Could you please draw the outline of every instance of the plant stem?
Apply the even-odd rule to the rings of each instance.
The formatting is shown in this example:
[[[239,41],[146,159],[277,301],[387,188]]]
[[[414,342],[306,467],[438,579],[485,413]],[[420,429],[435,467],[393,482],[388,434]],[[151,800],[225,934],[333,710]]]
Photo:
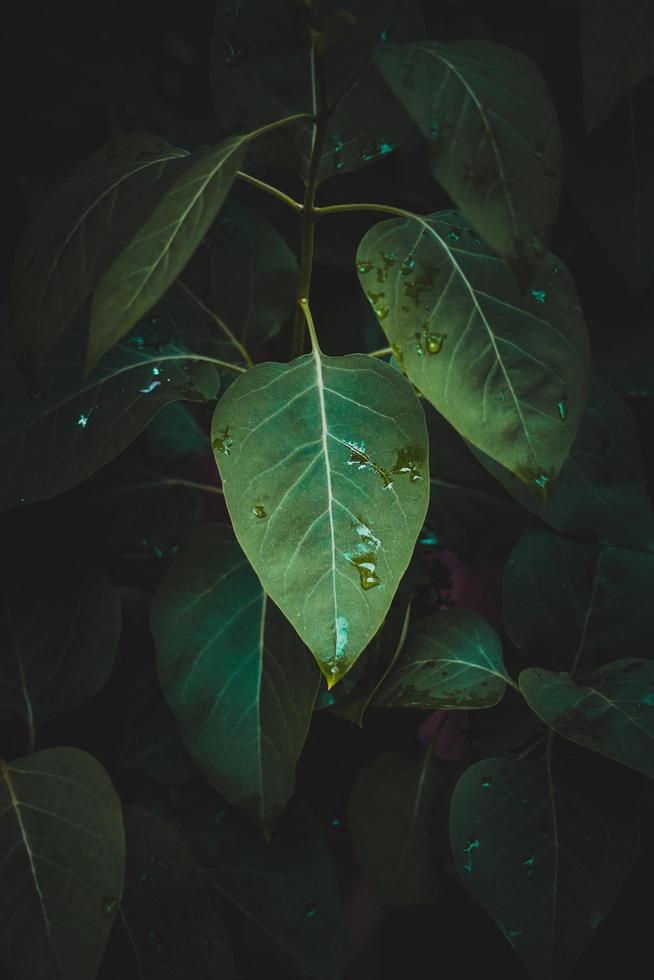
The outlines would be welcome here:
[[[392,348],[386,347],[370,352],[368,356],[375,357],[383,357],[393,353]]]
[[[208,308],[200,298],[179,278],[175,281],[221,329],[230,342],[241,355],[248,367],[253,366],[253,362],[247,350],[234,334],[225,322],[218,315]],[[214,360],[219,363],[228,368],[240,372],[245,369],[225,362]]]
[[[314,214],[319,216],[338,213],[344,213],[352,211],[374,211],[387,213],[399,217],[416,219],[421,220],[423,216],[405,209],[399,208],[394,206],[374,203],[354,203],[350,204],[340,204],[314,208]]]
[[[303,213],[304,205],[276,187],[254,176],[242,171],[237,171],[237,177],[250,184],[281,200],[297,212]]]
[[[311,311],[306,297],[300,297],[299,302],[300,315],[302,316],[303,321],[307,326],[313,349],[320,352],[320,348]]]

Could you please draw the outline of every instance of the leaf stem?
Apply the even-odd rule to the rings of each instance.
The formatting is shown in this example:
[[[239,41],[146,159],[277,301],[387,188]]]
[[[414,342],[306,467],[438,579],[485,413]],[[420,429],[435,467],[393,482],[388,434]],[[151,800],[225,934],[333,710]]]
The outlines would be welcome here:
[[[222,318],[210,309],[206,305],[179,277],[176,282],[196,303],[221,329],[230,342],[241,355],[248,367],[252,367],[253,363],[252,359],[244,346],[234,334]],[[229,364],[226,362],[220,362],[216,360],[216,363],[220,363],[230,369],[241,372],[245,369]]]
[[[300,297],[298,301],[301,316],[308,329],[309,335],[311,340],[312,348],[320,353],[320,348],[315,328],[315,325],[309,305],[307,297]]]
[[[386,347],[370,352],[368,352],[368,356],[375,357],[383,357],[393,353],[392,348],[390,347]]]
[[[373,203],[354,203],[350,204],[342,204],[317,207],[313,209],[315,215],[319,216],[338,213],[344,213],[352,211],[374,211],[387,213],[399,217],[415,219],[420,220],[423,216],[413,212],[395,206]]]
[[[297,212],[302,213],[304,209],[303,204],[285,193],[278,188],[252,175],[242,171],[237,171],[237,177],[265,192],[281,200]]]

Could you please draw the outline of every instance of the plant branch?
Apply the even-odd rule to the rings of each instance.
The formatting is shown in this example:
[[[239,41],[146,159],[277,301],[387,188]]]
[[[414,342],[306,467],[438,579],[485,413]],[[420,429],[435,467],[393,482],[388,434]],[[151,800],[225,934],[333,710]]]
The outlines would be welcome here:
[[[276,187],[254,176],[242,171],[237,171],[237,177],[265,192],[279,199],[297,212],[303,213],[304,205]]]
[[[253,366],[253,362],[247,350],[234,334],[222,318],[208,308],[204,302],[179,278],[175,281],[220,328],[224,333],[230,342],[241,355],[248,367]],[[216,361],[216,363],[220,363],[230,369],[241,372],[245,369],[225,362],[220,362]]]

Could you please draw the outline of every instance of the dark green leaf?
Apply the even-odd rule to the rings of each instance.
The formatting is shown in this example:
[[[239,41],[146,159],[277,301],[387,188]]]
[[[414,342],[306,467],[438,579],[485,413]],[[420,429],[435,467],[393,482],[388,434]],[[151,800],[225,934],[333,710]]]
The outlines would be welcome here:
[[[194,151],[188,158],[182,171],[102,277],[94,291],[85,370],[86,375],[94,368],[100,358],[124,336],[158,301],[183,269],[210,226],[228,194],[246,154],[248,142],[254,134],[228,138],[215,146]]]
[[[607,117],[624,94],[654,72],[654,5],[651,0],[620,0],[619,4],[611,0],[582,0],[580,36],[584,86],[584,111],[588,130],[593,129]]]
[[[8,764],[0,760],[0,796],[1,800],[0,851],[3,857],[0,897],[0,955],[15,980],[87,980],[96,974],[114,917],[119,908],[123,884],[125,844],[121,804],[104,769],[92,756],[73,748],[55,748],[42,751]]]
[[[550,255],[534,279],[534,288],[525,295],[520,294],[508,267],[478,238],[475,231],[459,213],[450,211],[426,217],[391,218],[372,227],[359,246],[356,265],[363,287],[410,380],[460,434],[540,492],[562,467],[578,427],[586,398],[589,366],[588,338],[574,283],[564,264]]]
[[[320,678],[312,659],[265,594],[229,528],[206,524],[195,528],[184,542],[167,577],[153,600],[152,627],[158,650],[158,667],[163,691],[175,715],[185,745],[213,786],[268,834],[294,790],[295,766],[307,733]]]
[[[150,453],[157,460],[171,461],[190,456],[205,456],[210,443],[207,434],[203,430],[187,407],[177,402],[167,406],[157,414],[147,428],[147,440]]]
[[[410,557],[424,518],[428,500],[427,439],[423,412],[411,387],[397,371],[364,354],[330,359],[318,351],[287,364],[263,363],[238,378],[218,404],[212,426],[213,446],[236,535],[268,594],[277,603],[316,658],[331,687],[346,673],[381,625]]]
[[[635,420],[631,412],[608,384],[596,374],[592,380],[588,401],[583,414],[579,431],[546,506],[541,503],[522,482],[489,457],[471,447],[476,457],[526,509],[536,514],[555,530],[585,537],[595,541],[641,550],[654,551],[654,516],[646,487]]]
[[[8,358],[0,366],[4,399],[0,409],[0,508],[5,509],[54,496],[81,482],[121,452],[165,405],[179,400],[206,401],[215,398],[219,383],[216,368],[200,355],[195,355],[176,337],[155,337],[151,324],[145,324],[112,352],[84,383],[81,379],[84,338],[83,330],[67,335],[48,367],[47,384],[30,398],[17,370]]]
[[[0,605],[0,718],[23,717],[32,742],[38,728],[44,721],[70,710],[91,697],[103,686],[112,670],[121,628],[121,608],[118,594],[107,577],[98,568],[84,567],[68,573],[62,571],[56,581],[13,584],[4,588]]]
[[[12,347],[20,353],[29,352],[40,360],[53,345],[95,287],[98,281],[175,178],[188,153],[155,136],[131,135],[112,140],[83,162],[54,192],[26,229],[17,249],[12,282]]]
[[[539,668],[525,669],[519,676],[520,689],[532,708],[543,721],[564,737],[650,776],[654,776],[654,663],[629,657],[604,666],[593,673],[587,684],[577,686],[568,673],[557,673]]]
[[[345,966],[345,948],[340,902],[331,859],[320,826],[306,809],[294,802],[283,815],[270,843],[266,842],[215,795],[203,805],[192,803],[187,813],[178,817],[176,822],[210,881],[222,897],[247,920],[251,938],[246,938],[248,951],[254,956],[256,947],[262,947],[257,977],[269,971],[271,959],[285,971],[283,975],[296,980],[342,980]]]
[[[337,0],[317,0],[313,23],[307,6],[300,3],[241,3],[220,4],[216,15],[211,60],[213,97],[218,117],[228,130],[260,127],[284,115],[315,112],[314,100],[321,94],[327,106],[334,108],[329,117],[317,178],[322,181],[336,173],[352,170],[389,154],[408,132],[409,123],[401,106],[388,97],[386,88],[372,62],[371,49],[389,39],[402,40],[422,36],[424,29],[417,3],[394,0],[351,0],[346,9]],[[307,179],[312,148],[312,126],[308,118],[271,134],[267,143],[273,156]]]
[[[620,548],[582,545],[558,536],[545,529],[533,529],[526,532],[514,549],[505,568],[503,584],[503,616],[506,629],[513,642],[531,658],[543,657],[550,666],[569,670],[573,662],[584,674],[593,667],[613,660],[624,653],[645,658],[650,655],[650,639],[654,632],[654,555]]]
[[[629,342],[596,352],[595,359],[603,373],[617,392],[623,397],[654,398],[654,333],[649,330],[641,330]]]
[[[532,279],[538,263],[546,254],[551,229],[557,214],[561,175],[561,138],[556,112],[538,67],[524,55],[495,42],[466,39],[445,45],[434,41],[397,45],[392,43],[376,50],[375,61],[395,95],[401,100],[422,133],[429,141],[432,174],[495,252],[508,262],[522,286]]]
[[[120,920],[114,927],[99,980],[114,980],[121,976],[137,977],[141,980],[162,980],[169,977],[173,980],[231,980],[234,974],[233,956],[220,919],[213,904],[201,870],[179,832],[169,821],[147,810],[129,806],[125,814],[126,852],[125,887]]]
[[[610,910],[638,849],[638,821],[633,802],[591,783],[583,766],[555,757],[533,762],[490,758],[469,767],[456,785],[450,809],[450,834],[456,867],[471,897],[483,904],[535,980],[564,980],[597,927]]]
[[[435,754],[430,744],[419,760],[401,753],[391,753],[376,757],[360,771],[350,797],[348,807],[348,823],[357,856],[372,894],[382,907],[391,910],[414,906],[434,900],[439,890],[439,878],[431,844],[432,815],[435,799],[441,783]]]
[[[444,610],[425,617],[414,624],[398,659],[373,700],[373,706],[410,707],[441,709],[484,708],[497,704],[503,696],[506,683],[510,681],[503,664],[500,640],[495,632],[482,617],[471,610]]]
[[[126,745],[121,765],[122,769],[133,768],[138,769],[157,781],[172,785],[183,785],[195,774],[196,768],[180,739],[174,716],[166,704],[162,703],[140,727],[131,733]]]

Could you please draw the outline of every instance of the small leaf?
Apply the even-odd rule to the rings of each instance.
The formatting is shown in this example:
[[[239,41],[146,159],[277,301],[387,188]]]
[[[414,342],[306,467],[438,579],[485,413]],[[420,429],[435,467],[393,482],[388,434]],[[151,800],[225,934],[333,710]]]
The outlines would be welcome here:
[[[143,315],[157,302],[183,269],[216,216],[228,193],[245,156],[249,139],[253,134],[228,138],[215,146],[194,151],[187,160],[184,169],[98,283],[93,298],[85,374],[89,373],[103,355],[120,340]]]
[[[522,287],[527,285],[546,252],[551,229],[557,214],[561,175],[561,137],[556,112],[539,69],[525,55],[494,42],[464,39],[447,45],[435,41],[385,45],[375,50],[375,61],[396,97],[401,100],[429,144],[432,175],[497,254],[508,262]]]
[[[247,959],[255,959],[254,976],[270,974],[271,963],[279,968],[280,974],[294,980],[341,980],[345,969],[345,942],[340,901],[332,863],[320,825],[305,807],[293,801],[281,818],[269,844],[216,795],[204,792],[199,800],[189,799],[186,811],[174,819],[209,881],[223,900],[230,905],[243,921]]]
[[[106,144],[88,158],[57,188],[25,230],[18,247],[13,270],[11,331],[13,349],[22,356],[26,351],[40,361],[73,318],[114,259],[121,251],[159,198],[174,180],[188,153],[155,136],[131,135],[120,137]]]
[[[387,337],[401,355],[403,369],[414,384],[460,434],[542,494],[563,465],[579,425],[586,398],[589,366],[588,338],[573,280],[561,261],[550,255],[534,280],[534,289],[521,296],[506,265],[479,240],[473,228],[456,212],[444,212],[426,217],[393,218],[371,227],[356,252],[359,278]]]
[[[577,686],[568,673],[557,673],[539,668],[530,668],[521,672],[519,679],[520,689],[532,708],[543,721],[564,737],[654,778],[654,663],[629,657],[604,666],[593,673],[587,684]]]
[[[17,583],[3,590],[0,605],[0,718],[23,718],[33,741],[37,729],[44,722],[74,708],[91,697],[103,686],[112,670],[120,633],[121,621],[120,598],[108,578],[98,568],[84,567],[67,573],[62,571],[56,581]]]
[[[455,788],[450,809],[450,834],[455,864],[464,885],[474,899],[482,903],[535,980],[564,980],[593,936],[596,927],[609,912],[638,850],[638,819],[633,800],[603,789],[588,778],[584,765],[556,755],[534,762],[492,757],[468,767]]]
[[[423,412],[411,387],[397,371],[364,354],[331,359],[318,351],[287,364],[262,363],[239,377],[218,404],[212,426],[213,445],[235,534],[266,591],[287,617],[316,658],[331,687],[346,673],[380,626],[407,565],[424,518],[428,499],[427,441]]]
[[[400,656],[374,698],[373,706],[430,708],[435,709],[484,708],[493,706],[501,700],[509,678],[503,665],[501,645],[496,633],[480,615],[467,610],[446,610],[425,617],[414,623]]]
[[[514,549],[505,567],[503,585],[503,617],[506,630],[514,643],[531,657],[542,658],[539,662],[561,669],[570,669],[573,661],[584,674],[594,667],[614,660],[619,653],[628,651],[644,658],[649,655],[648,639],[654,632],[654,608],[651,598],[654,593],[654,555],[620,548],[582,545],[554,534],[546,529],[535,528],[526,532]]]
[[[623,0],[618,4],[609,0],[582,0],[581,11],[580,37],[584,87],[584,112],[588,130],[592,130],[608,116],[624,94],[654,72],[654,4],[649,0]]]
[[[62,980],[85,980],[96,975],[113,920],[118,911],[122,894],[125,847],[121,804],[105,771],[93,757],[75,748],[55,748],[42,751],[8,764],[0,760],[0,791],[2,817],[0,821],[0,850],[4,858],[1,871],[0,908],[0,955],[15,980]]]
[[[175,715],[185,745],[212,785],[268,834],[294,790],[296,763],[308,730],[320,676],[308,652],[298,642],[293,632],[267,599],[229,527],[207,524],[195,528],[184,542],[167,577],[154,598],[151,619],[158,652],[158,667],[163,691]]]
[[[360,771],[350,797],[348,807],[348,823],[357,856],[373,896],[382,907],[389,910],[406,908],[432,901],[438,894],[440,883],[431,841],[432,813],[441,781],[435,754],[430,744],[419,760],[398,752],[377,756]]]
[[[125,814],[126,852],[125,891],[121,909],[121,921],[114,926],[99,980],[110,980],[127,975],[146,979],[168,975],[193,980],[205,980],[208,976],[221,980],[230,980],[234,973],[233,956],[220,919],[212,901],[201,870],[179,832],[169,821],[145,809],[128,807]]]

